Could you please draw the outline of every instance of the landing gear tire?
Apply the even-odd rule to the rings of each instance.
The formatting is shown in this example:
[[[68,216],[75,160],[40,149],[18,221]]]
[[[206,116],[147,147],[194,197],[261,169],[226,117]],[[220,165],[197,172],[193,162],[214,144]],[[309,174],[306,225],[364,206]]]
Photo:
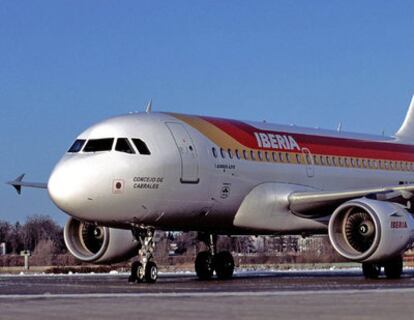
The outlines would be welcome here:
[[[199,253],[198,254],[195,261],[195,269],[197,276],[200,280],[209,280],[212,278],[214,270],[214,265],[213,258],[212,254],[208,251],[204,251]]]
[[[139,244],[138,257],[138,261],[133,262],[131,266],[131,274],[129,278],[129,282],[136,282],[140,283],[142,282],[153,283],[157,281],[158,275],[158,270],[156,264],[152,261],[154,248],[155,247],[154,238],[154,229],[141,227],[132,228],[132,232]]]
[[[381,265],[373,263],[362,263],[362,268],[364,277],[367,279],[376,279],[379,277],[381,270]]]
[[[401,276],[403,269],[403,258],[399,257],[384,263],[384,272],[387,278],[390,279],[399,279]]]
[[[158,270],[157,266],[153,261],[149,261],[146,265],[145,270],[145,281],[148,283],[155,283],[158,277]]]
[[[215,257],[214,262],[216,274],[219,279],[224,280],[232,278],[234,270],[234,260],[230,252],[226,251],[225,251],[218,253]]]
[[[143,282],[144,278],[144,275],[142,263],[138,261],[136,261],[132,263],[131,268],[131,274],[129,277],[128,281],[131,282],[136,282],[140,283]]]

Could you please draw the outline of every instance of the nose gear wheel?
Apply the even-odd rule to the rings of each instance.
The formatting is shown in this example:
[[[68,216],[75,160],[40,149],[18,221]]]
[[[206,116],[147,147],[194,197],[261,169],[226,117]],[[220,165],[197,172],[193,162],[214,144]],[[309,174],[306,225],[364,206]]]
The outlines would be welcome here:
[[[155,244],[154,241],[154,229],[150,228],[134,228],[132,231],[134,236],[139,243],[138,257],[138,261],[133,262],[131,266],[131,273],[129,278],[129,282],[136,282],[140,283],[144,281],[148,283],[155,283],[158,277],[158,269],[156,264],[152,261]]]

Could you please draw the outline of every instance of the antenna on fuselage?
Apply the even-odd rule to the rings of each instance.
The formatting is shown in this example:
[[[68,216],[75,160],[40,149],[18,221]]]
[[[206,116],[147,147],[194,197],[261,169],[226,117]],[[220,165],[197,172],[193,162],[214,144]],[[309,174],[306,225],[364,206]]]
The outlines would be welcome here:
[[[152,111],[152,100],[151,98],[147,105],[146,109],[146,113],[151,113]]]
[[[337,128],[337,132],[341,132],[342,130],[342,122],[339,122]]]

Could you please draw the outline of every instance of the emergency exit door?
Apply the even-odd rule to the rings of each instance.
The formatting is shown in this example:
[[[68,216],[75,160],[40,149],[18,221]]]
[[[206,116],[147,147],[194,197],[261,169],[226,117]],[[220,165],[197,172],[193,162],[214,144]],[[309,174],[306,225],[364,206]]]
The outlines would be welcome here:
[[[199,161],[197,151],[191,137],[186,129],[182,124],[173,122],[167,122],[166,124],[171,133],[177,147],[181,160],[181,170],[180,181],[183,183],[199,183]]]

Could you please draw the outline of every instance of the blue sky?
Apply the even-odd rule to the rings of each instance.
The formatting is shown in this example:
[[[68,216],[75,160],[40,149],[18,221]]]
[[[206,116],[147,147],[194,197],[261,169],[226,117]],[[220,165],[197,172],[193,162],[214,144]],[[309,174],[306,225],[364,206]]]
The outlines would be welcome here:
[[[54,165],[79,133],[93,123],[111,116],[143,109],[151,97],[155,110],[202,114],[233,118],[333,128],[341,121],[346,131],[393,134],[401,123],[414,90],[414,1],[117,1],[0,1],[0,144],[0,182],[10,180],[25,171],[28,180],[46,181]],[[62,224],[67,219],[49,200],[44,190],[25,190],[19,198],[10,187],[0,184],[0,219],[15,221],[32,214],[49,214]]]

